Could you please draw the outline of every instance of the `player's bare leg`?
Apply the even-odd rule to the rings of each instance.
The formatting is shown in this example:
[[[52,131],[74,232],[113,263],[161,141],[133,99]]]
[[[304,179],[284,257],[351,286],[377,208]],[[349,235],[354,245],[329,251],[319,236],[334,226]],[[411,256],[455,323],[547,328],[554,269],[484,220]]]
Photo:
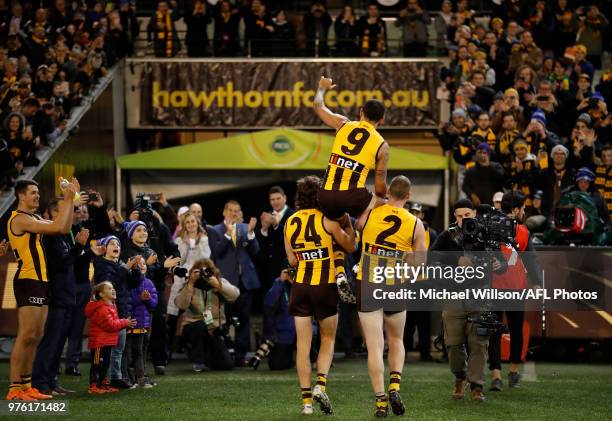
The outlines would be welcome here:
[[[312,371],[310,359],[310,353],[312,338],[312,317],[302,317],[294,316],[297,340],[296,365],[301,392],[303,405],[302,414],[309,415],[313,413],[311,381]]]
[[[319,326],[321,342],[317,361],[317,383],[313,390],[313,398],[319,405],[322,412],[326,414],[332,414],[333,411],[330,400],[326,392],[326,387],[327,377],[333,358],[335,340],[337,327],[338,317],[336,313],[336,315],[328,317],[319,321]]]
[[[386,417],[388,410],[388,402],[384,385],[384,361],[383,357],[384,349],[383,316],[383,309],[369,312],[359,312],[359,318],[366,344],[368,355],[368,370],[376,401],[376,408],[375,417]]]
[[[37,347],[39,342],[42,337],[47,316],[47,307],[26,306],[18,308],[18,333],[10,357],[10,379],[11,385],[6,399],[36,400],[37,399],[51,399],[50,395],[44,395],[31,391],[31,377],[32,369]],[[20,394],[17,389],[16,385],[20,385]]]
[[[389,399],[393,413],[398,416],[405,414],[405,406],[400,395],[400,389],[401,375],[405,359],[405,350],[403,340],[403,336],[406,317],[406,310],[402,312],[390,315],[384,315],[384,323],[388,346],[389,346],[388,357],[388,363],[390,372]]]

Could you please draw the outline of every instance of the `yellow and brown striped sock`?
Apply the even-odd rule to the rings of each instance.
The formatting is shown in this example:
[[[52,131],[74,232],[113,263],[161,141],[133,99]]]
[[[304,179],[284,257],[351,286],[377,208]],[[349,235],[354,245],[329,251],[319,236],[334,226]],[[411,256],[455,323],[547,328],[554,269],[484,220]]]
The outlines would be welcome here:
[[[387,395],[383,393],[384,394],[376,394],[375,399],[376,397],[376,408],[379,409],[386,411],[388,407],[388,400]]]
[[[9,393],[12,392],[16,392],[20,390],[22,386],[20,381],[16,382],[11,382],[9,385]]]
[[[302,401],[304,405],[312,405],[313,401],[312,396],[312,392],[310,387],[305,387],[307,388],[301,388],[301,393]]]
[[[21,389],[23,390],[27,390],[31,388],[32,387],[31,382],[31,374],[25,374],[20,376],[21,380]]]
[[[396,371],[391,371],[390,374],[390,379],[388,391],[400,391],[401,373]]]
[[[319,386],[324,393],[326,391],[327,375],[328,374],[318,373],[317,374],[317,380],[316,385]]]
[[[342,248],[338,244],[334,242],[332,246],[334,258],[334,264],[336,276],[342,273],[346,275],[344,266],[345,254]]]

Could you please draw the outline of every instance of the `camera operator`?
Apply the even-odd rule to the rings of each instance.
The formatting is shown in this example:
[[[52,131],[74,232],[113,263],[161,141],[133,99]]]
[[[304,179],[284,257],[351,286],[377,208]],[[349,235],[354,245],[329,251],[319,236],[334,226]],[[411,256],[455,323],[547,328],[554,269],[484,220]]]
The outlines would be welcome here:
[[[444,341],[447,349],[451,372],[456,376],[455,384],[452,394],[452,398],[458,400],[463,398],[468,382],[471,386],[471,400],[476,401],[484,401],[483,387],[485,380],[485,368],[487,357],[488,336],[481,336],[477,335],[476,325],[467,319],[479,318],[481,312],[457,309],[443,311],[442,315],[444,324]],[[431,251],[459,252],[464,250],[463,240],[454,233],[461,230],[464,220],[476,218],[476,209],[473,203],[468,199],[460,199],[453,206],[455,221],[449,228],[441,233],[430,248]],[[457,259],[453,257],[453,262],[444,262],[450,264],[464,266],[473,266],[471,259],[466,256],[462,256]],[[469,349],[469,356],[466,349],[466,344]]]
[[[175,303],[178,308],[185,311],[182,318],[182,338],[188,345],[188,355],[193,364],[194,372],[201,372],[208,367],[214,370],[229,370],[235,365],[226,343],[227,329],[224,308],[224,302],[235,302],[241,292],[227,280],[221,277],[220,272],[211,259],[201,259],[194,263],[189,273],[188,282],[179,293],[175,299]]]
[[[525,195],[519,191],[511,191],[503,195],[501,204],[502,210],[508,217],[517,221],[516,242],[518,246],[516,251],[523,252],[515,264],[509,265],[506,273],[493,275],[492,287],[498,289],[528,289],[528,280],[537,287],[541,286],[540,269],[534,254],[535,249],[532,243],[531,236],[526,226],[522,224],[525,213]],[[510,366],[508,376],[509,388],[520,388],[520,376],[518,369],[522,359],[524,311],[505,311],[510,337]],[[502,387],[501,372],[501,331],[490,338],[489,355],[489,367],[492,373],[491,391],[501,391]],[[508,261],[514,249],[510,248],[503,251]],[[503,311],[496,312],[497,320],[502,321]]]

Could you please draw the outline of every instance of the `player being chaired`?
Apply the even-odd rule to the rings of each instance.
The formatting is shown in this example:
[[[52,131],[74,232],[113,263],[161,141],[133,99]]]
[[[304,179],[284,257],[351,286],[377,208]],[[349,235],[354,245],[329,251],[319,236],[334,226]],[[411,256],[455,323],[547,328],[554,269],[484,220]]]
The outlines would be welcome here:
[[[318,195],[319,207],[326,217],[335,220],[341,219],[347,213],[354,218],[358,218],[377,203],[384,201],[387,191],[386,180],[389,155],[389,146],[376,129],[384,122],[385,107],[381,101],[374,99],[367,100],[360,110],[360,121],[350,121],[347,117],[333,112],[324,105],[325,90],[334,89],[332,79],[322,76],[313,103],[314,111],[324,123],[336,130],[336,134],[324,180]],[[355,303],[356,299],[344,272],[344,253],[340,247],[334,244],[334,256],[336,272],[336,281],[341,301]],[[366,187],[366,180],[371,169],[375,172],[374,182],[375,188],[374,196]]]

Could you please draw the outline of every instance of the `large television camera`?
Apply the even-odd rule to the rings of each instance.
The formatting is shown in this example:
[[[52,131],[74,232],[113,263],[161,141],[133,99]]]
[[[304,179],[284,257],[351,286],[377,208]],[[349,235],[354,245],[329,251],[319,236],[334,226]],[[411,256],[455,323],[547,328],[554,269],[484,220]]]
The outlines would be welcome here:
[[[477,214],[476,218],[468,218],[463,220],[461,231],[461,242],[465,250],[476,251],[498,251],[503,244],[516,245],[516,233],[517,223],[515,219],[509,217],[502,212],[489,205],[479,205],[477,208]]]

